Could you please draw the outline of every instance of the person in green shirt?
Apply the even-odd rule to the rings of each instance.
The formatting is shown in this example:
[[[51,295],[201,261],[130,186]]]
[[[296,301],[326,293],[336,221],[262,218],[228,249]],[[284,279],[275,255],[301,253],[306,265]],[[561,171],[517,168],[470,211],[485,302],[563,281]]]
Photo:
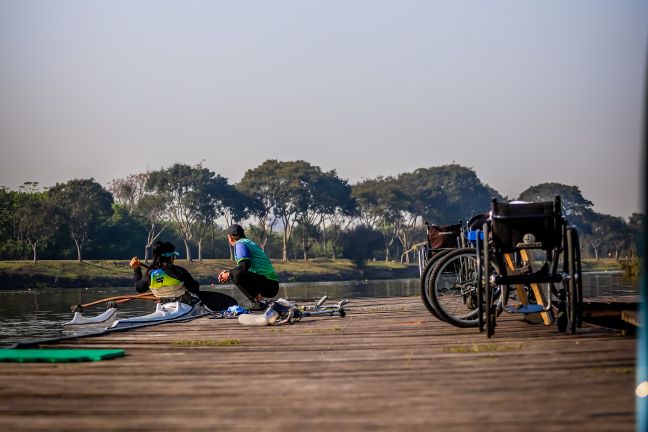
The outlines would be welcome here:
[[[275,297],[279,289],[278,278],[270,260],[262,249],[253,241],[245,237],[244,229],[239,224],[232,224],[227,231],[228,241],[234,249],[234,256],[237,265],[234,269],[222,271],[218,276],[219,283],[233,282],[252,303],[252,310],[264,310],[267,303],[264,299]]]

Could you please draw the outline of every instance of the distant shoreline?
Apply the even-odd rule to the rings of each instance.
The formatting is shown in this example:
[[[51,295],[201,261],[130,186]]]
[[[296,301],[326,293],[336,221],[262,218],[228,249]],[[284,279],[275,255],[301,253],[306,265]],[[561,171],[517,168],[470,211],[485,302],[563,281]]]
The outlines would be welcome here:
[[[126,260],[88,260],[80,263],[74,260],[45,260],[35,263],[28,261],[0,261],[0,290],[55,287],[66,288],[117,287],[133,285],[133,273]],[[361,269],[348,260],[316,259],[307,261],[299,260],[285,262],[272,261],[281,283],[338,281],[353,280],[379,280],[419,278],[418,267],[414,264],[405,264],[389,262],[371,262]],[[202,286],[217,284],[216,276],[221,270],[234,267],[234,263],[229,260],[210,260],[188,262],[184,260],[178,260],[177,264],[189,270]]]
[[[80,263],[75,260],[46,260],[35,263],[28,261],[0,261],[0,289],[18,289],[55,287],[66,288],[115,287],[129,286],[133,284],[133,272],[128,266],[128,260],[88,260]],[[419,278],[419,272],[416,264],[407,264],[379,261],[367,263],[365,267],[361,269],[355,266],[350,260],[344,259],[333,260],[317,258],[312,260],[272,261],[281,283],[308,282],[328,282],[362,280],[383,280]],[[189,270],[202,286],[217,284],[216,276],[220,271],[234,266],[233,261],[225,259],[210,259],[190,262],[178,259],[177,264]],[[583,271],[598,273],[624,272],[622,264],[614,259],[600,259],[599,261],[591,260],[583,260]]]

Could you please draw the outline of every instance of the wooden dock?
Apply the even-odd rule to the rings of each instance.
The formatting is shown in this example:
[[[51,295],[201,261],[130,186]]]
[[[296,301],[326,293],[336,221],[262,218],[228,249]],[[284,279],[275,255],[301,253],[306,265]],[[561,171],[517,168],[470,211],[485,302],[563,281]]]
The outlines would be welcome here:
[[[56,348],[124,348],[128,356],[100,362],[53,364],[0,363],[0,426],[5,431],[102,431],[125,430],[150,431],[219,431],[242,430],[285,431],[355,431],[360,430],[419,431],[634,431],[635,338],[621,336],[620,332],[587,324],[575,336],[558,333],[555,326],[528,323],[516,315],[503,315],[492,340],[474,329],[458,329],[431,317],[417,297],[384,298],[353,298],[346,318],[309,317],[293,325],[269,327],[243,327],[235,320],[201,318],[187,323],[169,324],[57,344]]]

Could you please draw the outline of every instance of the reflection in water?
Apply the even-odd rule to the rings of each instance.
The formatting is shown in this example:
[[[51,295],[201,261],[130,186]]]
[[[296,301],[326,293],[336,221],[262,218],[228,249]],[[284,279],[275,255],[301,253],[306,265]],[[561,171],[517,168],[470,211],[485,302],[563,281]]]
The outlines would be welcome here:
[[[8,346],[18,340],[64,336],[61,324],[72,319],[71,306],[118,295],[133,294],[133,288],[62,289],[53,288],[49,289],[0,291],[0,345]],[[277,296],[302,302],[315,301],[325,295],[332,299],[367,297],[386,297],[415,296],[419,295],[419,279],[403,279],[401,280],[298,283],[283,283]],[[637,283],[617,273],[592,273],[584,275],[584,297],[602,296],[638,295]],[[149,313],[155,311],[155,302],[136,300],[119,305],[119,318],[125,318]],[[230,285],[213,288],[233,296],[243,304],[247,302],[237,289]],[[87,310],[86,316],[96,316],[105,310],[106,305],[99,305]]]

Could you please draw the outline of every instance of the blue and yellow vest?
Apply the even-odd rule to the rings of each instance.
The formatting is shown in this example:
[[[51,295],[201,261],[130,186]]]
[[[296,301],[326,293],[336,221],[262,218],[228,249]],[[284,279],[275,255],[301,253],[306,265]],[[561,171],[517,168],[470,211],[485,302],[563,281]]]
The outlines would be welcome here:
[[[150,289],[157,298],[179,297],[185,294],[186,290],[182,281],[176,279],[170,276],[161,268],[151,271],[150,276]]]

